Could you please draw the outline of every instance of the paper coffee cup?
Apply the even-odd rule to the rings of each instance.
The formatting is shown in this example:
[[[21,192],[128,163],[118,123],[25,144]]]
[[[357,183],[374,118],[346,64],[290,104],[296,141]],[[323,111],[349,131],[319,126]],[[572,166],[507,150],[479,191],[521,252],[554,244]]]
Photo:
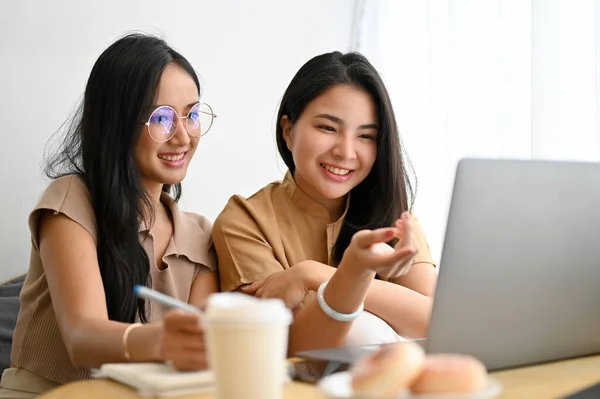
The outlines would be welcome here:
[[[292,314],[285,306],[284,302],[278,299],[258,299],[238,292],[215,293],[209,297],[207,309],[203,322],[205,329],[209,365],[215,375],[216,399],[281,399],[286,376],[285,362],[287,355],[289,325],[292,321]]]

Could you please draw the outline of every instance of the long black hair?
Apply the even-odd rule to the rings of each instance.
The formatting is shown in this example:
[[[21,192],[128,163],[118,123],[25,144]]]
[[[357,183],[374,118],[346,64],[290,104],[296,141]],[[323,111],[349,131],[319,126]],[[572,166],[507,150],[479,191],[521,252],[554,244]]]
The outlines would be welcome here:
[[[97,251],[100,270],[104,287],[109,319],[123,322],[134,322],[137,314],[142,322],[147,322],[145,303],[134,296],[133,289],[135,284],[150,285],[150,264],[148,255],[139,241],[140,223],[151,225],[154,215],[151,203],[142,185],[138,169],[134,161],[133,152],[139,137],[145,127],[143,123],[152,110],[162,73],[169,64],[176,64],[194,79],[200,95],[200,84],[196,74],[189,62],[162,39],[144,34],[135,33],[123,37],[115,42],[102,53],[94,65],[87,83],[83,100],[75,113],[66,124],[64,140],[59,151],[49,157],[45,169],[46,175],[52,179],[68,174],[79,174],[89,188],[97,225]],[[163,191],[171,192],[177,201],[181,195],[181,184],[163,186]]]
[[[376,160],[368,176],[351,191],[349,208],[333,250],[333,259],[336,265],[341,261],[344,252],[348,246],[354,233],[363,229],[372,229],[391,226],[400,217],[402,212],[412,208],[414,193],[410,178],[407,158],[403,154],[403,150],[394,113],[387,90],[378,72],[364,56],[355,52],[343,54],[336,51],[314,57],[301,67],[290,83],[283,96],[277,118],[276,137],[279,152],[291,173],[296,173],[292,155],[285,142],[281,120],[285,114],[293,125],[309,103],[332,87],[343,84],[351,85],[372,95],[377,110],[379,131],[377,137],[377,155]]]

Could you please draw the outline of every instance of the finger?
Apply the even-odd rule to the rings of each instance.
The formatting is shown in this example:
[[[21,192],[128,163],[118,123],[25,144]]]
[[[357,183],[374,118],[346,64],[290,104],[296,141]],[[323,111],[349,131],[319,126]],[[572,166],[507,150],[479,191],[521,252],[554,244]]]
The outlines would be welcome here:
[[[254,290],[253,285],[254,283],[250,284],[249,284],[241,286],[239,288],[240,291],[247,294],[251,294],[255,289]]]
[[[180,326],[186,325],[193,326],[199,324],[200,315],[195,313],[185,312],[179,309],[170,309],[165,315],[164,320],[165,324],[168,324]]]
[[[407,259],[411,259],[418,253],[418,249],[414,246],[413,245],[409,246],[403,247],[402,248],[395,250],[393,254],[390,254],[390,260],[396,263],[404,261]]]
[[[413,260],[418,251],[414,246],[410,248],[406,248],[396,251],[394,255],[396,265],[388,271],[388,275],[394,278],[399,277],[408,273],[412,265]]]
[[[200,346],[192,343],[183,345],[173,341],[169,344],[163,344],[162,352],[166,359],[172,359],[178,357],[184,357],[189,356],[190,353],[203,354],[206,350],[205,346]]]
[[[203,352],[205,349],[205,345],[203,337],[183,334],[170,334],[164,337],[163,346],[166,353],[193,352]]]
[[[406,226],[406,224],[402,219],[398,219],[395,223],[396,231],[398,234],[403,234],[405,230]]]
[[[289,290],[283,297],[285,303],[288,308],[292,310],[297,307],[301,305],[308,295],[308,291],[293,290]]]
[[[383,265],[388,265],[378,269],[381,270],[380,274],[385,277],[389,277],[395,274],[397,274],[397,270],[405,265],[408,261],[414,257],[415,250],[412,248],[402,248],[396,250],[392,253],[384,255],[381,261]]]
[[[382,228],[374,230],[362,230],[354,234],[352,241],[356,242],[359,247],[366,248],[374,244],[379,243],[383,243],[387,242],[393,238],[395,233],[393,227],[386,228]]]
[[[205,355],[201,355],[191,356],[188,354],[183,354],[181,355],[169,360],[171,360],[175,368],[181,371],[194,371],[203,370],[207,368],[207,363]]]
[[[240,290],[245,293],[251,295],[255,295],[256,291],[263,286],[266,280],[267,279],[263,279],[263,280],[256,281],[248,285],[247,285],[240,287]]]
[[[398,240],[394,247],[395,251],[396,250],[403,248],[413,247],[414,245],[414,241],[415,241],[413,232],[409,230],[406,230],[402,232],[398,231],[395,236]]]
[[[175,319],[173,318],[165,319],[164,323],[164,327],[165,331],[184,331],[190,333],[203,333],[202,320],[198,315],[196,317],[188,319],[179,318]]]
[[[395,230],[396,236],[399,240],[396,246],[397,248],[400,246],[411,245],[414,240],[414,235],[411,222],[403,220],[398,220],[395,225],[397,230]]]
[[[397,219],[395,223],[398,224],[410,224],[411,219],[410,214],[406,211],[402,213],[399,219]]]
[[[204,331],[192,331],[194,332],[183,330],[169,330],[165,332],[163,341],[169,343],[178,343],[178,339],[182,342],[191,342],[195,348],[196,344],[204,345],[205,337]]]
[[[379,254],[379,260],[380,264],[385,265],[389,265],[391,269],[391,267],[396,264],[400,261],[408,257],[411,257],[415,255],[417,250],[414,246],[404,247],[394,249],[389,252]]]
[[[170,353],[176,353],[182,350],[203,351],[205,347],[205,338],[204,333],[192,333],[181,331],[166,331],[162,339],[162,347]]]
[[[295,318],[295,316],[304,306],[302,302],[297,305],[297,306],[292,309],[292,314]]]
[[[263,297],[264,287],[265,286],[261,286],[256,292],[254,295],[257,297],[261,298]]]
[[[200,315],[189,313],[185,313],[178,311],[169,311],[163,320],[165,331],[184,331],[190,333],[203,333],[203,329],[201,325],[201,319]]]

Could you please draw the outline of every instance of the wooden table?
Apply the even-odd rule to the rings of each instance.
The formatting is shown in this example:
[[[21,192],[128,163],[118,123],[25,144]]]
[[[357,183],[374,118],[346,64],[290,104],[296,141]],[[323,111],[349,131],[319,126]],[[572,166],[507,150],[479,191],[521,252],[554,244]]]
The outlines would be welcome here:
[[[600,382],[600,356],[593,356],[547,364],[492,373],[493,376],[501,381],[503,385],[503,394],[498,398],[505,399],[530,399],[560,398],[592,385]]]
[[[491,374],[503,383],[503,392],[498,399],[544,399],[559,398],[594,384],[600,382],[600,356],[594,356],[529,367],[509,370]],[[116,399],[136,399],[140,398],[132,389],[111,381],[101,380],[70,383],[58,388],[42,396],[42,399],[73,399],[78,398],[99,399],[109,398]],[[312,385],[303,383],[293,382],[286,385],[283,399],[302,399],[306,398],[327,399]],[[214,397],[210,394],[180,397],[179,399],[210,399]]]

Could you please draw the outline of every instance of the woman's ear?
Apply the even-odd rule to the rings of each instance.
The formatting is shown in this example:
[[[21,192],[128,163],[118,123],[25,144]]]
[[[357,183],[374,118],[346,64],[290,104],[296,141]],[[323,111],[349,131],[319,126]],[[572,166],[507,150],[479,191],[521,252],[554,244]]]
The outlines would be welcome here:
[[[283,115],[281,118],[280,122],[280,126],[282,129],[283,139],[285,140],[288,150],[292,151],[291,144],[292,128],[292,124],[289,119],[287,115]]]

